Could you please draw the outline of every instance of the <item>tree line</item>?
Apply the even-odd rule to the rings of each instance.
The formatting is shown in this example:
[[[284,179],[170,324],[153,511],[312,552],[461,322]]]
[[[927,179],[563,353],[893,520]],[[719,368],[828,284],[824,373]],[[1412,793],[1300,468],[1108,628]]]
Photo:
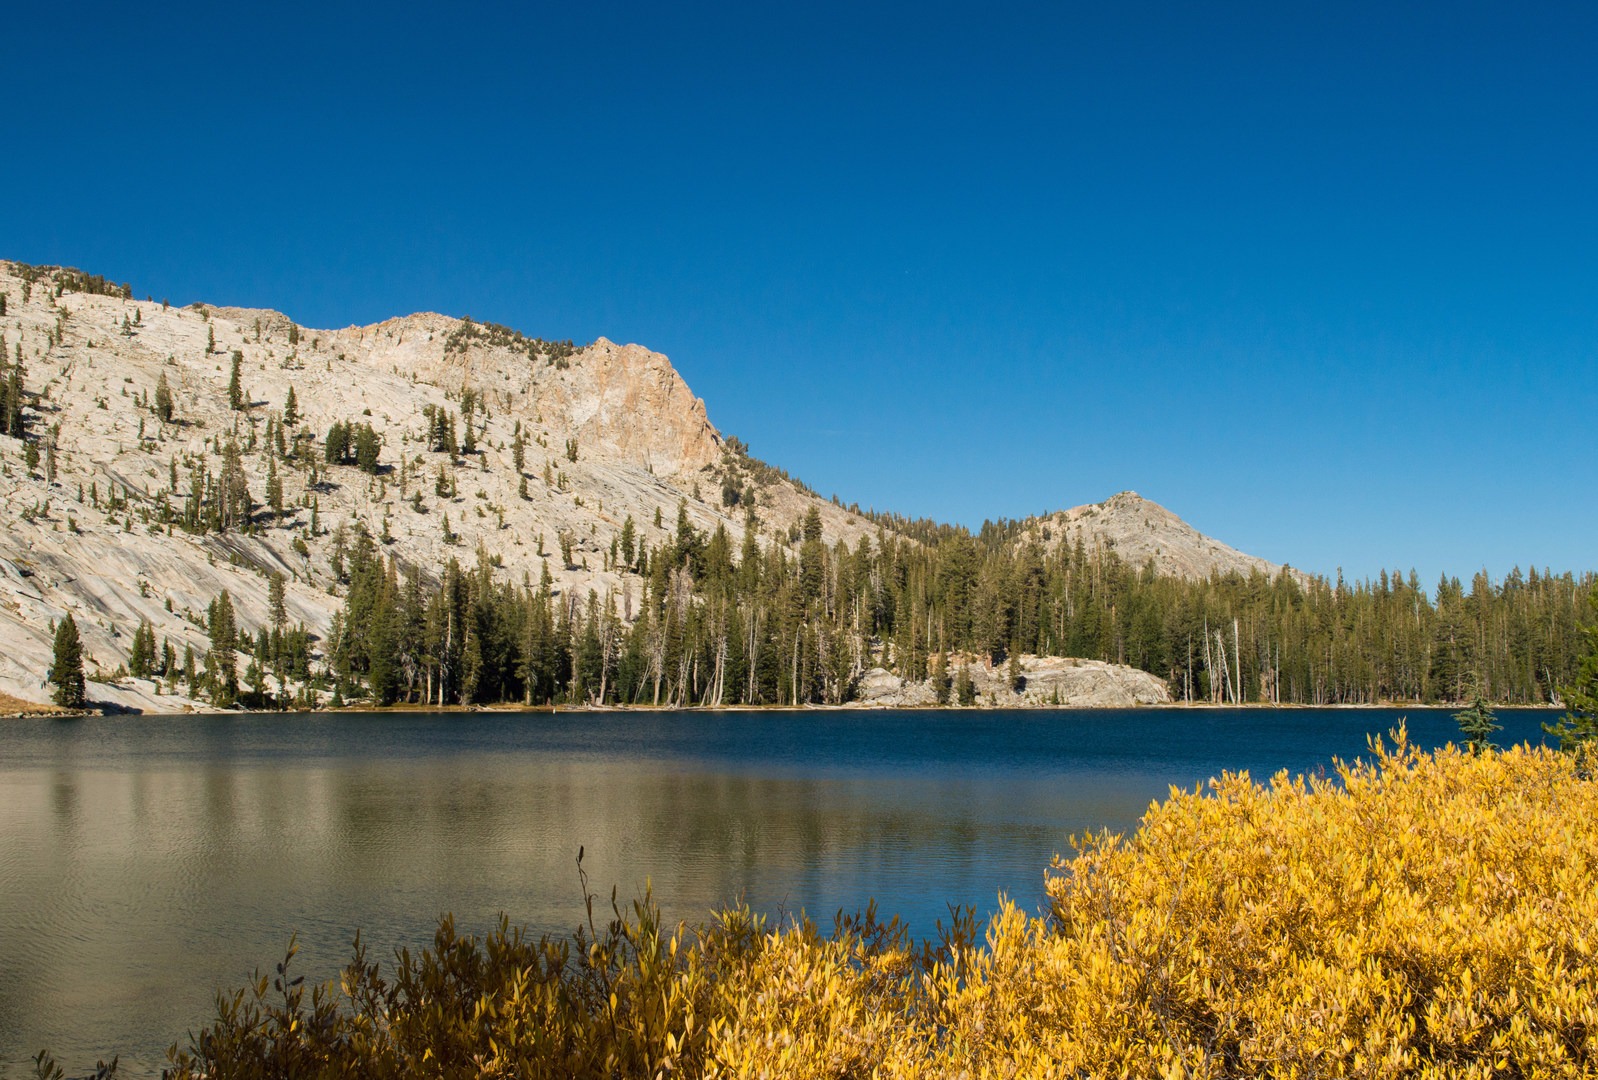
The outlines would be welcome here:
[[[1004,664],[1023,654],[1091,658],[1136,666],[1164,678],[1177,701],[1367,704],[1385,701],[1462,702],[1477,694],[1508,704],[1548,703],[1572,680],[1583,651],[1582,627],[1596,619],[1593,575],[1512,572],[1505,580],[1444,578],[1429,593],[1411,572],[1359,583],[1258,573],[1185,580],[1126,565],[1112,551],[987,539],[956,528],[932,543],[914,543],[883,530],[854,544],[826,544],[814,509],[801,524],[799,542],[759,544],[753,514],[737,544],[724,526],[707,535],[691,526],[683,504],[673,533],[657,546],[639,541],[630,518],[612,540],[607,563],[622,572],[622,587],[603,594],[558,589],[546,566],[540,582],[507,582],[485,550],[472,568],[452,559],[435,577],[383,555],[373,539],[359,530],[344,566],[348,594],[326,645],[329,673],[346,697],[366,693],[377,701],[458,704],[500,702],[692,705],[841,703],[852,699],[866,670],[879,666],[915,682],[931,678],[945,697],[956,664]]]

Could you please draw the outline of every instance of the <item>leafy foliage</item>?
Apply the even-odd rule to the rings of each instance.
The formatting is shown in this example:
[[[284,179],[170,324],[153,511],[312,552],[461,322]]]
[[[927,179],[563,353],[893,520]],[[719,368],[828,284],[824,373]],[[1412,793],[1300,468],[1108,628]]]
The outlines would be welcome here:
[[[1274,779],[1264,786],[1232,774],[1152,808],[1133,837],[1091,836],[1047,878],[1050,913],[1039,919],[1004,901],[980,937],[969,912],[958,913],[936,942],[916,947],[898,920],[841,916],[827,935],[803,920],[771,931],[745,908],[726,910],[701,927],[665,928],[649,895],[598,930],[592,914],[572,940],[530,939],[505,923],[481,940],[459,934],[447,916],[419,955],[402,948],[387,975],[359,942],[340,981],[307,990],[288,966],[220,1000],[217,1019],[172,1056],[173,1077],[404,1076],[948,1077],[1579,1076],[1598,1068],[1598,977],[1586,931],[1598,917],[1598,786],[1580,778],[1577,760],[1539,747],[1473,755],[1450,747],[1427,755],[1407,747],[1400,732],[1393,750],[1374,744],[1370,763],[1341,767],[1335,780]]]

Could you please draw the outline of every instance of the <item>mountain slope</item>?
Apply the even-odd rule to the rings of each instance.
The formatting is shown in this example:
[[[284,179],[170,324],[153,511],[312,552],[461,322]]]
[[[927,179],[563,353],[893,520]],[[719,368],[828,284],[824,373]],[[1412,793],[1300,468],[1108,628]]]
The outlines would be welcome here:
[[[93,700],[132,709],[167,711],[202,706],[152,679],[122,677],[140,622],[149,622],[157,643],[202,660],[209,648],[204,615],[211,601],[226,589],[244,630],[254,635],[271,621],[270,582],[281,578],[286,626],[304,625],[317,660],[347,598],[346,558],[361,542],[434,581],[452,559],[488,579],[521,586],[545,581],[568,612],[592,595],[629,624],[645,600],[645,579],[616,556],[628,537],[659,552],[685,529],[707,537],[722,529],[735,553],[752,523],[757,547],[791,569],[803,562],[802,522],[813,513],[826,552],[858,553],[895,536],[890,529],[817,496],[722,436],[666,357],[635,345],[541,341],[506,328],[428,312],[340,330],[304,329],[276,310],[201,305],[175,309],[74,271],[0,262],[0,338],[7,362],[25,369],[27,440],[0,434],[0,692],[44,701],[53,625],[70,612],[80,627]],[[1025,524],[1046,548],[1077,541],[1174,575],[1276,568],[1202,536],[1163,509],[1129,494]],[[1109,664],[1081,703],[1160,699],[1160,681]],[[1033,705],[1076,693],[1034,657]],[[865,699],[921,701],[929,686],[877,680]],[[858,674],[887,659],[889,643],[867,631],[853,652]],[[329,442],[340,428],[375,461],[328,460]],[[935,647],[925,622],[911,634],[912,651]],[[789,634],[787,647],[801,654],[828,644]],[[809,603],[828,608],[827,590],[813,581]],[[836,628],[860,616],[831,610]]]
[[[252,631],[266,622],[268,574],[285,577],[288,621],[324,635],[340,605],[334,556],[360,529],[386,540],[383,551],[433,574],[451,558],[472,566],[482,557],[510,582],[537,581],[547,568],[557,593],[615,595],[625,607],[638,598],[638,581],[610,566],[609,548],[630,517],[640,542],[658,544],[674,533],[680,504],[691,526],[708,534],[722,525],[740,542],[748,505],[724,506],[721,477],[753,496],[762,536],[783,535],[814,507],[830,543],[875,534],[875,526],[728,451],[704,409],[663,355],[602,339],[584,347],[538,341],[498,327],[427,313],[333,331],[301,328],[277,311],[202,306],[174,308],[109,291],[75,291],[83,275],[0,262],[0,290],[8,299],[0,325],[8,363],[24,362],[30,441],[42,458],[30,471],[22,439],[0,438],[0,687],[32,701],[46,698],[52,624],[71,611],[83,634],[89,675],[105,678],[125,663],[139,619],[150,620],[157,640],[204,656],[208,642],[199,620],[211,599],[226,588]],[[219,477],[228,441],[237,443],[258,531],[188,533],[161,518],[181,515],[197,474]],[[382,441],[378,475],[323,461],[324,436],[335,422],[369,424]],[[283,431],[296,465],[282,467],[283,516],[268,513],[267,432],[293,387],[300,420]],[[474,399],[476,453],[452,455],[429,448],[427,409],[442,411],[464,443],[463,391]],[[151,711],[194,704],[155,694],[149,679],[93,686],[95,700]],[[173,423],[161,423],[152,408],[163,376],[173,399]],[[231,409],[228,389],[237,353],[245,408]],[[526,438],[522,476],[513,462],[518,427]]]
[[[1246,577],[1257,571],[1273,578],[1285,569],[1302,582],[1308,579],[1299,571],[1244,553],[1203,534],[1164,507],[1127,490],[1103,502],[1060,511],[1028,522],[1022,532],[1023,539],[1035,540],[1047,551],[1073,547],[1080,541],[1088,552],[1101,551],[1113,552],[1136,569],[1152,561],[1157,573],[1191,579],[1236,573]]]

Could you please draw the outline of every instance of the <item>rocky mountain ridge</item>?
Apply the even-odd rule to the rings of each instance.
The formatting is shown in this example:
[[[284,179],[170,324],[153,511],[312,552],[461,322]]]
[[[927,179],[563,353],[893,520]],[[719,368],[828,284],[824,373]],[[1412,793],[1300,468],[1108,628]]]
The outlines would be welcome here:
[[[625,613],[640,599],[641,581],[615,559],[615,541],[629,521],[640,542],[659,544],[673,535],[679,514],[704,535],[725,528],[735,546],[752,525],[762,546],[796,544],[801,518],[815,510],[828,546],[879,536],[882,526],[806,490],[724,438],[667,358],[635,344],[546,342],[497,326],[427,312],[341,330],[303,329],[279,311],[198,304],[175,308],[71,271],[0,262],[0,333],[8,364],[23,364],[29,439],[0,438],[0,692],[46,701],[53,624],[70,611],[83,633],[92,699],[114,707],[157,712],[203,707],[158,682],[124,676],[134,628],[148,620],[159,642],[204,655],[206,605],[227,589],[247,631],[266,623],[270,577],[282,576],[286,620],[324,636],[342,603],[337,565],[356,534],[380,538],[385,553],[432,573],[452,558],[523,584],[549,578],[556,593],[609,595]],[[186,531],[173,525],[198,484],[223,480],[232,468],[246,493],[248,529]],[[1035,684],[1066,687],[1064,704],[1159,700],[1140,671],[1112,669],[1079,699],[1038,661]],[[1100,515],[1081,507],[1035,525],[1042,544],[1091,534],[1135,561],[1144,549],[1102,528],[1124,516],[1113,499],[1097,533],[1083,533]],[[370,430],[380,450],[373,469],[323,462],[324,436],[337,423]],[[903,686],[878,697],[909,702],[921,691]],[[1136,514],[1172,514],[1139,499]],[[170,420],[155,407],[162,392],[170,399]],[[1164,543],[1152,552],[1157,564],[1175,549]],[[1171,558],[1176,573],[1200,565]]]

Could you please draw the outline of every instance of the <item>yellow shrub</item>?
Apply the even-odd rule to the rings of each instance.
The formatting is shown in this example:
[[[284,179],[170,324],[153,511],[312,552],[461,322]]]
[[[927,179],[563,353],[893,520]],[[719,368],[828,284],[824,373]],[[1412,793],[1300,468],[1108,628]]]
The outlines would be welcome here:
[[[705,928],[664,933],[648,898],[603,932],[568,943],[528,942],[504,928],[484,942],[458,938],[447,923],[420,958],[403,955],[390,982],[358,955],[341,987],[318,990],[308,1011],[289,989],[283,1006],[265,1004],[265,985],[224,1000],[221,1016],[176,1063],[175,1075],[859,1077],[1213,1077],[1576,1076],[1598,1073],[1598,789],[1588,763],[1541,748],[1471,756],[1449,747],[1428,755],[1409,748],[1399,743],[1323,782],[1277,776],[1265,787],[1237,774],[1153,806],[1132,838],[1093,836],[1048,876],[1049,915],[1035,918],[1004,902],[981,936],[964,923],[939,947],[913,948],[899,923],[847,919],[828,937],[807,923],[769,932],[746,910],[724,912]]]
[[[1375,747],[1374,762],[1341,769],[1336,781],[1308,783],[1279,775],[1265,788],[1233,775],[1211,783],[1209,793],[1179,792],[1151,810],[1130,842],[1100,835],[1050,877],[1051,927],[1002,912],[990,932],[988,966],[948,1003],[951,1019],[979,1062],[1009,1054],[1012,1046],[1043,1046],[1068,1071],[1132,1075],[1246,1076],[1531,1074],[1575,1076],[1598,1063],[1598,975],[1591,958],[1598,927],[1598,884],[1591,874],[1598,851],[1598,786],[1580,777],[1571,758],[1542,749],[1473,756],[1448,748],[1426,755],[1402,745],[1393,751]]]

